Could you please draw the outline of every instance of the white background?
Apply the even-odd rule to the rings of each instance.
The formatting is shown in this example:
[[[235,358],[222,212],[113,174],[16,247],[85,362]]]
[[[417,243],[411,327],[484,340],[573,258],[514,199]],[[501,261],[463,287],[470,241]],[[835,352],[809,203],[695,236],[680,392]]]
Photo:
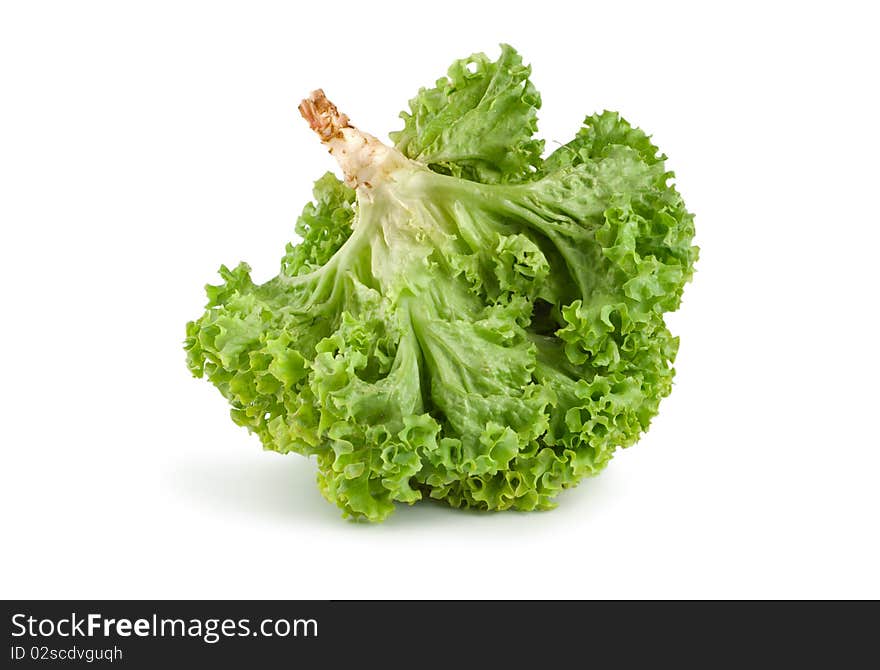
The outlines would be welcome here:
[[[2,343],[0,512],[2,516],[1,597],[507,598],[680,597],[880,597],[878,386],[878,179],[877,22],[864,4],[792,5],[542,2],[369,3],[5,2],[0,10],[0,189]],[[396,116],[416,90],[442,75],[451,61],[479,50],[497,56],[499,41],[510,42],[530,61],[544,104],[539,124],[550,148],[571,138],[586,113],[613,108],[655,136],[696,219],[701,258],[681,311],[669,320],[681,340],[676,388],[642,442],[618,456],[601,476],[560,497],[556,512],[471,514],[427,503],[401,509],[382,526],[346,523],[316,490],[313,461],[261,451],[258,440],[229,421],[227,403],[207,382],[190,378],[181,348],[185,322],[199,315],[218,265],[249,261],[258,280],[271,278],[314,179],[334,165],[295,110],[301,96],[321,85],[359,127],[381,136],[401,125]]]

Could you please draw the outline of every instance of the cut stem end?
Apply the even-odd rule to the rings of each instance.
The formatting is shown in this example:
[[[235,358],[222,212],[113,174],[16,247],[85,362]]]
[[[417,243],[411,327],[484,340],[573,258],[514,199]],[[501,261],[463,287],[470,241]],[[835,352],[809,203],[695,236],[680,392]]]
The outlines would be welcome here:
[[[309,97],[303,100],[299,106],[300,113],[310,126],[321,138],[325,143],[336,137],[342,138],[342,129],[352,127],[347,116],[338,112],[337,108],[325,95],[322,89],[317,89],[311,93]]]

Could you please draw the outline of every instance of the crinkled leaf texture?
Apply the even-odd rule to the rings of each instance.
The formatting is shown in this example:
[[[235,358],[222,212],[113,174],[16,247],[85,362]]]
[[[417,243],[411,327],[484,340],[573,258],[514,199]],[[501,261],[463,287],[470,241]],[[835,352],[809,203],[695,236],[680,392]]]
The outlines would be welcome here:
[[[540,165],[544,142],[533,137],[537,129],[537,111],[541,104],[540,95],[528,78],[531,71],[514,49],[502,44],[500,60],[492,62],[483,54],[475,54],[466,59],[456,61],[449,69],[447,77],[439,79],[434,89],[423,89],[410,102],[410,112],[400,114],[406,124],[403,130],[391,133],[391,138],[402,152],[409,157],[430,166],[435,171],[487,183],[518,181],[534,173]]]
[[[533,138],[539,98],[518,55],[506,45],[496,63],[479,54],[455,63],[433,89],[420,91],[394,140],[408,161],[389,178],[357,193],[329,173],[320,179],[295,229],[303,241],[288,247],[279,276],[259,286],[251,282],[248,265],[221,269],[222,284],[208,287],[209,302],[203,316],[187,325],[188,364],[195,376],[206,376],[232,404],[232,420],[257,434],[267,449],[316,456],[322,493],[353,517],[382,521],[398,503],[433,498],[457,507],[530,510],[550,508],[557,493],[604,468],[617,447],[633,445],[657,412],[660,400],[670,392],[678,340],[665,327],[663,314],[677,308],[696,259],[693,220],[672,184],[662,156],[646,135],[610,111],[588,117],[574,140],[541,161],[541,142]]]

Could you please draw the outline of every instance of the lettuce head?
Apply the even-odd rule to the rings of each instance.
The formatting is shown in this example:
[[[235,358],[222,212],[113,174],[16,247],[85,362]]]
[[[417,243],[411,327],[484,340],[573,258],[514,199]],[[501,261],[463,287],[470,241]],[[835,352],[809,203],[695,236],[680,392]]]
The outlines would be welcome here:
[[[671,390],[678,341],[665,326],[664,313],[677,309],[696,258],[693,219],[673,185],[663,157],[647,135],[611,111],[587,117],[574,139],[544,158],[544,141],[535,138],[539,96],[519,55],[506,45],[495,62],[480,54],[455,62],[433,88],[422,89],[402,115],[404,126],[387,145],[353,126],[319,90],[303,101],[300,111],[340,165],[343,180],[328,172],[314,184],[314,201],[306,206],[294,229],[302,241],[287,246],[278,276],[261,285],[253,283],[246,264],[220,269],[222,284],[207,286],[208,303],[203,316],[187,324],[185,346],[191,373],[209,379],[230,403],[232,420],[257,435],[266,449],[316,456],[320,491],[350,516],[379,522],[400,503],[434,499],[458,508],[535,510],[549,508],[560,491],[603,469],[617,448],[634,444]]]

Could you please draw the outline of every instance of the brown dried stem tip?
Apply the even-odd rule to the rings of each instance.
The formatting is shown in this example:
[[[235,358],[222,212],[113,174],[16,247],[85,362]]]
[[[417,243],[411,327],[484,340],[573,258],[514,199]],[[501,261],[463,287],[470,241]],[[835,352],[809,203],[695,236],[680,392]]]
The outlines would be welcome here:
[[[345,183],[354,188],[364,187],[368,189],[398,168],[408,163],[407,159],[397,150],[387,146],[371,135],[363,132],[351,125],[347,116],[340,113],[334,104],[327,99],[322,90],[318,89],[302,102],[299,107],[300,113],[318,135],[339,164],[345,176]]]
[[[336,106],[327,99],[322,89],[317,89],[311,93],[309,97],[303,100],[299,106],[300,113],[310,126],[321,138],[323,142],[327,142],[333,138],[342,136],[341,129],[351,127],[348,117],[344,114],[340,114]]]

